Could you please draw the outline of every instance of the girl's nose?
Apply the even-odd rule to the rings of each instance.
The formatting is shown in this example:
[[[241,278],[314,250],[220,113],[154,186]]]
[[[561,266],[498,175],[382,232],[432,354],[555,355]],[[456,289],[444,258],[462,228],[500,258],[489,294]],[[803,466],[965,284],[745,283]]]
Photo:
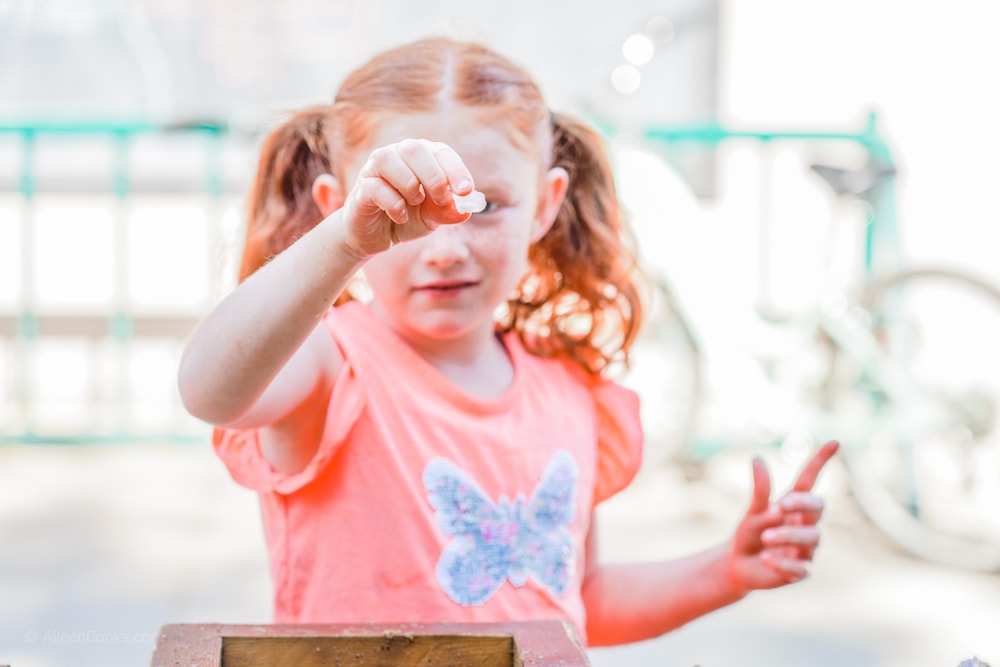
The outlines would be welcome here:
[[[466,261],[470,255],[466,231],[459,224],[441,226],[422,240],[423,246],[420,255],[421,261],[435,266],[447,266]]]

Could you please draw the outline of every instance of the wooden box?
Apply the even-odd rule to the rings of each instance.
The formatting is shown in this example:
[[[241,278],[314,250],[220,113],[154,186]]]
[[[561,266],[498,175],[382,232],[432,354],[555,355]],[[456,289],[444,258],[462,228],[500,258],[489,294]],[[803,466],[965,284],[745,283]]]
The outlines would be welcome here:
[[[590,664],[571,627],[561,621],[531,621],[510,623],[376,624],[342,625],[326,624],[278,625],[173,624],[162,627],[152,658],[152,667],[247,667],[450,666],[504,667],[581,666]]]

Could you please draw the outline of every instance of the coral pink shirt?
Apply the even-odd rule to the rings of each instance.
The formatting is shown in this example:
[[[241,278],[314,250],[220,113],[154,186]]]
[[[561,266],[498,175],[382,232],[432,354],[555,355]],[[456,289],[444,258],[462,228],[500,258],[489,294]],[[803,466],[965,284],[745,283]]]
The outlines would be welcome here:
[[[261,454],[256,430],[216,430],[213,445],[237,482],[259,492],[275,594],[274,622],[490,622],[555,618],[571,621],[585,640],[585,612],[581,595],[586,538],[594,505],[627,486],[639,467],[642,443],[637,395],[608,380],[590,377],[568,362],[537,357],[527,352],[513,333],[503,337],[514,367],[514,382],[502,395],[487,399],[470,396],[442,375],[356,301],[330,310],[324,321],[346,360],[326,409],[326,422],[318,452],[303,471],[289,476],[274,471]]]

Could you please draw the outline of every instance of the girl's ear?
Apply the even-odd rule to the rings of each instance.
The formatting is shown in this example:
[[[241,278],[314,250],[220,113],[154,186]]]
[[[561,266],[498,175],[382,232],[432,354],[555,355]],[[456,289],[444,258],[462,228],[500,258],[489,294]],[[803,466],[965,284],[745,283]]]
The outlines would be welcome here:
[[[548,171],[543,182],[539,206],[539,213],[535,221],[536,225],[530,241],[535,242],[541,239],[548,231],[554,223],[564,200],[568,189],[569,175],[563,167],[553,167]]]
[[[312,197],[325,218],[338,209],[343,206],[345,199],[343,192],[335,178],[329,174],[321,174],[314,181],[312,188]]]

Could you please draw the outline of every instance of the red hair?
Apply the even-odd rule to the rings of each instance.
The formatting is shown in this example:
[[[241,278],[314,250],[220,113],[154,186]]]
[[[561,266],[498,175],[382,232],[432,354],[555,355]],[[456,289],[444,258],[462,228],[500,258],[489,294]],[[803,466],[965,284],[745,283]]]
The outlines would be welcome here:
[[[256,175],[247,201],[248,219],[244,248],[239,273],[239,281],[243,280],[321,221],[323,216],[312,195],[312,184],[319,175],[331,173],[327,133],[330,106],[314,106],[295,113],[268,134],[262,145]]]

